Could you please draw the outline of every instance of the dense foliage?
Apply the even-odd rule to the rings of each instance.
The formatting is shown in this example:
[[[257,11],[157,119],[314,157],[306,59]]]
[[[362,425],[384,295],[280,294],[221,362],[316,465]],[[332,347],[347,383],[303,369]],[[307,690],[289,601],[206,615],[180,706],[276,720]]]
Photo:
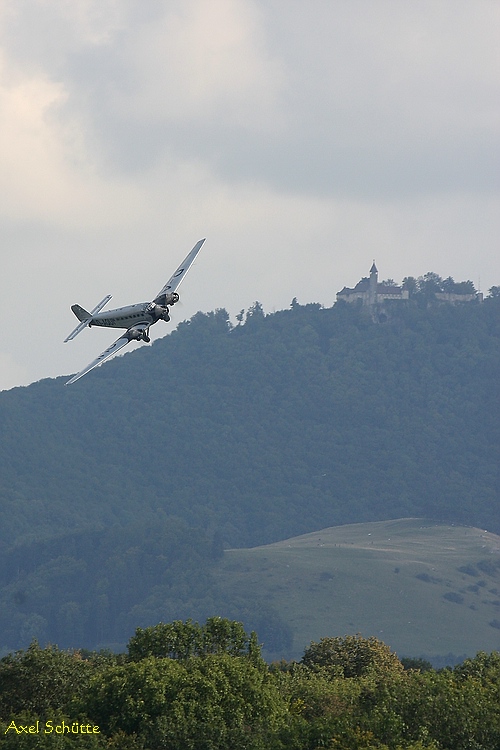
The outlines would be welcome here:
[[[444,279],[435,273],[429,272],[417,278],[411,277],[406,277],[403,281],[402,287],[409,292],[410,299],[416,300],[421,307],[426,307],[436,300],[436,294],[442,293],[456,295],[476,295],[477,293],[472,281],[455,282],[452,276]],[[489,294],[493,295],[495,288],[491,289]]]
[[[482,304],[420,306],[417,302],[387,304],[377,323],[358,306],[339,303],[331,308],[293,303],[291,309],[266,316],[258,302],[232,327],[224,310],[196,315],[163,340],[106,364],[68,389],[61,378],[0,394],[0,542],[0,649],[25,647],[32,638],[49,639],[62,646],[124,643],[130,628],[164,619],[203,618],[222,610],[209,571],[226,546],[256,545],[337,524],[413,516],[479,525],[499,533],[498,489],[500,334],[499,296],[493,295]],[[269,623],[275,615],[268,611],[261,619]]]
[[[495,750],[500,744],[500,653],[481,653],[450,670],[406,669],[382,641],[355,636],[322,639],[321,644],[312,643],[301,661],[266,665],[260,657],[255,634],[248,636],[238,623],[213,617],[202,626],[192,622],[176,622],[136,632],[126,654],[61,651],[54,647],[41,648],[34,641],[28,649],[0,659],[0,748],[116,748],[120,750],[311,750],[326,747],[338,750]],[[172,647],[174,633],[176,642],[190,645],[186,650]]]

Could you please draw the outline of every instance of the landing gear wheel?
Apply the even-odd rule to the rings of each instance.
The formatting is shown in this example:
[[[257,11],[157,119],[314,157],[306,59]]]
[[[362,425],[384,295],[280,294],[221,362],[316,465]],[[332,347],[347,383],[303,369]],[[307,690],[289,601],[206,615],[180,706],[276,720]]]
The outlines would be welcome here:
[[[145,333],[144,333],[142,338],[145,343],[150,343],[151,340],[149,336]]]

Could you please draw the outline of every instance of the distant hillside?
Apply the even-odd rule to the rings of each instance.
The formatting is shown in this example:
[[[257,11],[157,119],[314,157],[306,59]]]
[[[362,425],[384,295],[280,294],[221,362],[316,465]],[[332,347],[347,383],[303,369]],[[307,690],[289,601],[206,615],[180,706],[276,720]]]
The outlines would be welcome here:
[[[476,528],[443,525],[418,519],[402,519],[329,528],[262,547],[227,551],[223,561],[213,572],[228,601],[244,601],[248,611],[272,604],[277,625],[287,623],[289,643],[281,637],[280,646],[273,651],[273,632],[264,646],[274,658],[300,658],[307,644],[324,636],[360,633],[367,637],[374,635],[388,644],[401,655],[473,655],[480,650],[500,650],[500,536]]]
[[[422,309],[417,304],[387,306],[386,322],[377,324],[355,304],[337,304],[332,308],[293,304],[292,309],[265,316],[258,302],[248,311],[244,324],[231,327],[225,310],[196,315],[169,336],[108,363],[69,388],[63,377],[0,393],[0,540],[2,544],[0,647],[33,636],[53,638],[57,622],[60,645],[71,645],[70,633],[80,633],[86,645],[119,641],[137,624],[147,624],[160,613],[163,619],[211,616],[219,598],[195,571],[202,569],[207,576],[224,547],[247,547],[269,543],[328,526],[414,516],[473,525],[500,533],[499,490],[499,438],[500,310],[498,298],[483,303]],[[102,614],[98,630],[90,615],[99,600]],[[193,561],[191,566],[176,567],[176,560]],[[207,592],[202,605],[195,589]]]
[[[327,310],[313,304],[265,316],[257,304],[244,325],[229,330],[226,312],[201,313],[155,344],[111,361],[73,386],[63,387],[64,379],[49,380],[0,394],[1,536],[4,542],[100,525],[120,524],[155,515],[158,509],[219,533],[229,546],[265,543],[327,525],[415,515],[466,522],[500,531],[498,492],[500,321],[498,299],[491,304],[396,310],[392,321],[376,325],[353,305],[337,305]]]

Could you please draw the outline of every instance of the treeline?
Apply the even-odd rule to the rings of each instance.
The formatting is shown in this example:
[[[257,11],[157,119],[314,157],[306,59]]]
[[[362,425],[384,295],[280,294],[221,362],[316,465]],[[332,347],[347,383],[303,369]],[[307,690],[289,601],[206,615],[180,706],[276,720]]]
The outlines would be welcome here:
[[[35,641],[27,649],[0,659],[0,748],[73,748],[133,750],[309,750],[325,747],[341,750],[495,750],[500,744],[500,653],[481,653],[451,669],[435,670],[420,660],[400,661],[381,640],[359,636],[329,637],[310,644],[300,662],[284,662],[268,665],[262,660],[256,634],[247,634],[240,623],[213,616],[203,626],[189,620],[136,630],[125,653],[66,651],[50,646],[42,649]]]
[[[37,540],[0,552],[0,655],[25,646],[35,639],[41,642],[56,642],[64,649],[80,644],[88,649],[104,648],[123,649],[130,632],[137,624],[146,625],[155,621],[194,617],[202,621],[215,610],[233,618],[244,619],[246,627],[257,629],[272,651],[288,654],[292,643],[292,631],[269,603],[239,598],[236,602],[218,583],[214,568],[224,554],[220,534],[208,535],[204,529],[189,526],[181,519],[160,514],[155,520],[138,521],[125,526],[67,534],[52,538]]]
[[[456,282],[451,276],[443,279],[441,276],[433,272],[429,272],[416,278],[411,276],[403,278],[402,287],[409,292],[410,299],[417,300],[420,304],[425,305],[431,304],[436,301],[436,294],[443,293],[448,294],[471,295],[476,295],[476,288],[471,280]],[[497,287],[492,287],[489,291],[489,296],[493,297],[496,293]]]
[[[208,536],[202,529],[190,527],[182,520],[174,517],[164,518],[160,512],[155,522],[141,521],[109,529],[90,530],[41,540],[33,539],[28,543],[0,553],[0,632],[2,636],[0,652],[16,648],[33,640],[56,642],[65,648],[80,644],[93,649],[98,644],[122,648],[132,628],[139,623],[192,615],[202,619],[217,608],[213,582],[210,571],[212,565],[223,553],[220,542]]]

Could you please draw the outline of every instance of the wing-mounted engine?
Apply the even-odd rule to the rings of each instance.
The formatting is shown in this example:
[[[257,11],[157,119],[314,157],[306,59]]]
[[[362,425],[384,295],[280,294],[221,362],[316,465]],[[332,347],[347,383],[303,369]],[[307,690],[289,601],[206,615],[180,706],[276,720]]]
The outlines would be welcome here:
[[[171,306],[175,304],[175,303],[179,301],[179,296],[176,292],[172,292],[172,293],[165,294],[165,305],[169,305]]]
[[[136,341],[144,341],[149,343],[150,339],[148,334],[149,328],[143,324],[140,324],[129,329],[124,336],[129,341],[135,340]]]
[[[164,293],[158,296],[154,301],[157,305],[164,307],[172,306],[179,301],[179,297],[178,293],[174,292],[167,292],[169,293]]]

